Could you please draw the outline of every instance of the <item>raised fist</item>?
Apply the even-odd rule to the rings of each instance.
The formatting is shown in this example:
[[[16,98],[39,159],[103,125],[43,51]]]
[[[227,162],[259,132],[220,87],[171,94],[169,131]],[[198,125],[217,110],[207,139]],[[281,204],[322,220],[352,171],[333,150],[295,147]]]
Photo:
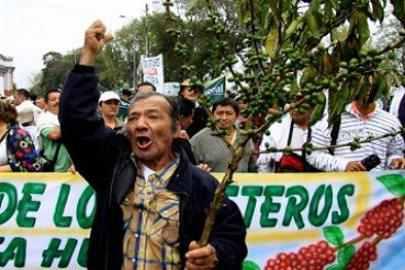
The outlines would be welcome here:
[[[106,28],[104,24],[99,20],[97,20],[86,30],[85,35],[84,45],[81,52],[80,64],[85,65],[94,65],[95,58],[105,45],[113,39],[112,35],[108,33],[106,35]]]

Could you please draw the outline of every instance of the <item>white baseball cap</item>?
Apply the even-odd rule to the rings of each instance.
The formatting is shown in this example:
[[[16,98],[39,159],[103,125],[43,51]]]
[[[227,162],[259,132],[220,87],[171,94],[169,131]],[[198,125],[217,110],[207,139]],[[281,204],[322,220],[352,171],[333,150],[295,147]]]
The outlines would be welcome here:
[[[115,100],[120,101],[120,97],[119,96],[116,92],[112,91],[105,91],[107,92],[103,92],[100,97],[98,103],[104,102],[110,100]]]

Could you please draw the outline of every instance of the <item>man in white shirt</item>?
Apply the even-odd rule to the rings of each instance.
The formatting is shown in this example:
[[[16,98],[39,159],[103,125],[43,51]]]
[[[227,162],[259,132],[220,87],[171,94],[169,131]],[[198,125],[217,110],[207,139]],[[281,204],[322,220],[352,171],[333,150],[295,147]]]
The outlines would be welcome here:
[[[405,87],[403,86],[399,86],[399,87],[393,90],[393,98],[391,102],[390,109],[390,113],[391,113],[399,118],[400,118],[400,111],[401,103],[403,103],[403,99],[405,95]]]
[[[351,151],[349,146],[336,148],[333,155],[326,150],[322,151],[315,151],[307,157],[308,162],[315,167],[324,171],[366,171],[367,169],[361,161],[371,155],[377,155],[381,162],[375,169],[405,169],[405,161],[403,157],[403,151],[405,147],[402,136],[398,135],[394,137],[388,137],[362,144],[360,149]],[[399,131],[401,127],[399,120],[393,115],[384,111],[373,102],[369,103],[367,97],[363,97],[356,100],[346,106],[346,110],[342,113],[340,127],[337,136],[336,145],[346,144],[352,142],[355,137],[363,140],[371,136],[375,137],[394,132]],[[327,121],[323,121],[314,127],[312,138],[312,142],[315,147],[324,147],[331,145],[331,139],[332,127],[329,127]]]
[[[292,112],[284,116],[280,122],[276,122],[268,129],[269,133],[268,135],[264,134],[260,147],[260,152],[265,152],[269,148],[285,149],[288,145],[291,148],[302,148],[303,144],[307,142],[308,138],[308,127],[309,127],[312,110],[305,112]],[[256,163],[259,172],[271,172],[275,170],[277,164],[283,156],[283,152],[275,152],[271,153],[262,153],[260,154]],[[295,152],[295,154],[300,155],[303,153]]]
[[[60,107],[59,103],[61,92],[59,89],[49,89],[45,97],[47,105],[47,110],[42,113],[38,121],[38,125],[37,127],[42,146],[43,152],[43,156],[47,159],[51,161],[55,160],[53,171],[58,172],[65,172],[73,168],[71,159],[62,141],[62,137],[58,115]]]
[[[17,90],[14,100],[16,106],[17,114],[18,114],[17,119],[18,123],[29,133],[34,143],[35,148],[38,149],[39,147],[38,141],[38,137],[36,125],[38,118],[42,111],[41,109],[34,105],[30,98],[30,94],[28,90],[22,88]]]

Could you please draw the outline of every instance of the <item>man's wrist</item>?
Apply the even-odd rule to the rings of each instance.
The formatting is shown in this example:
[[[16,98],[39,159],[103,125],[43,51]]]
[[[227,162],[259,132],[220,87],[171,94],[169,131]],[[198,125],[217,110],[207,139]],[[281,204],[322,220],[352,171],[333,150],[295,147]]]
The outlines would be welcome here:
[[[79,63],[80,65],[89,66],[94,66],[95,64],[96,58],[96,54],[95,54],[87,49],[83,48],[81,50]]]

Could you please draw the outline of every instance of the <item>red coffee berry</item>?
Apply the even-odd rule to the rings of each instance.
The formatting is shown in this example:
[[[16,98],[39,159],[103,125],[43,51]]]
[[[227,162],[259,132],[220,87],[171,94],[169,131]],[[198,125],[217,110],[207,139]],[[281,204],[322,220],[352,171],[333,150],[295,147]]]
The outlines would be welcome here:
[[[352,258],[350,262],[347,267],[347,270],[368,270],[371,262],[375,261],[377,258],[377,248],[375,244],[369,242],[365,242],[359,249]]]
[[[325,268],[325,266],[331,263],[335,260],[335,250],[332,246],[331,248],[326,241],[320,241],[315,244],[310,245],[299,249],[298,253],[280,253],[274,258],[268,260],[265,269],[268,270],[321,270]]]
[[[398,198],[389,200],[385,200],[375,207],[367,212],[361,220],[360,224],[357,229],[360,234],[366,237],[370,237],[376,234],[377,235],[383,238],[388,238],[392,236],[398,229],[402,225],[404,216],[403,212],[404,208],[403,202]]]

